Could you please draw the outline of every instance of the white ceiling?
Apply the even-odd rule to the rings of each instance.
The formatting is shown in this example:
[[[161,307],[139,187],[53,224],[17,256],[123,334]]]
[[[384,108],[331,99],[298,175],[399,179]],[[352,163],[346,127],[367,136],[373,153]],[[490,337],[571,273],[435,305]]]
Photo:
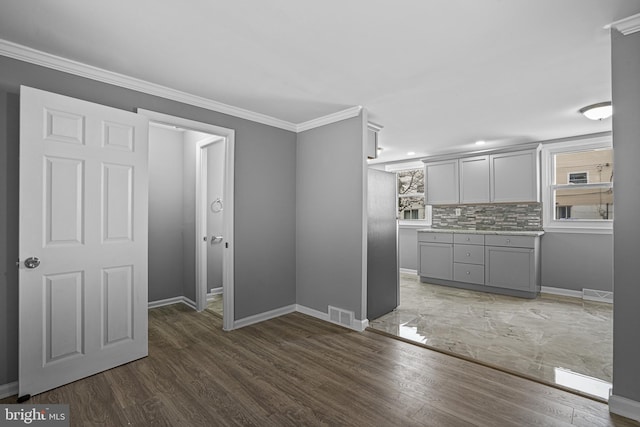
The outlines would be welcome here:
[[[283,0],[191,1],[125,0],[93,1],[79,0],[0,0],[0,39],[297,124],[359,105],[368,108],[370,120],[384,126],[380,138],[383,150],[377,163],[444,152],[471,149],[475,140],[484,139],[490,147],[610,131],[611,120],[596,122],[587,120],[576,112],[585,105],[611,99],[609,33],[602,26],[640,12],[640,0],[329,0],[315,1]]]

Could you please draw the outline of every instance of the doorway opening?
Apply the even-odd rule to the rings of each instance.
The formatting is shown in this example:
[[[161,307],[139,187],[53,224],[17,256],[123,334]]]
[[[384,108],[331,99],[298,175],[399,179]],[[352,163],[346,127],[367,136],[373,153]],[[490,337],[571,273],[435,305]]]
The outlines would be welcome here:
[[[149,274],[149,301],[166,300],[185,303],[198,311],[206,310],[208,299],[222,301],[217,312],[223,315],[223,330],[230,330],[234,328],[233,300],[234,296],[233,222],[234,168],[234,130],[189,120],[151,111],[138,109],[138,113],[147,116],[150,121],[150,155]],[[180,293],[180,297],[168,298],[162,292]]]

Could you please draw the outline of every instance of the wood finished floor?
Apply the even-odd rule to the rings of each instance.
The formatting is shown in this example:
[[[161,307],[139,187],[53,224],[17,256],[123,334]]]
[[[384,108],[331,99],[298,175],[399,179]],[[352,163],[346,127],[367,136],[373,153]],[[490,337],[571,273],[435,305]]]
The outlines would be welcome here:
[[[230,332],[221,331],[222,318],[211,312],[196,313],[181,304],[149,310],[149,357],[128,364],[33,397],[29,403],[69,403],[71,410],[71,426],[107,425],[112,426],[211,426],[222,425],[295,426],[331,425],[376,426],[424,425],[429,426],[526,426],[531,425],[636,426],[640,424],[609,414],[607,405],[486,367],[368,331],[358,333],[296,313]],[[0,402],[13,404],[15,397]]]

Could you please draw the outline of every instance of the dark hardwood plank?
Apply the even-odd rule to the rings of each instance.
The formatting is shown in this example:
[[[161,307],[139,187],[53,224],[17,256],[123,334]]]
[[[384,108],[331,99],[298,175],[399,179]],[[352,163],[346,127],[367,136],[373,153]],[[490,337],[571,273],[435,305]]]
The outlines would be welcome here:
[[[149,357],[142,359],[33,397],[32,403],[70,403],[72,426],[106,425],[159,426],[287,426],[345,425],[362,426],[475,426],[580,425],[629,427],[640,423],[610,415],[605,404],[487,367],[369,331],[359,333],[297,313],[291,314],[230,332],[222,332],[222,317],[208,311],[197,313],[181,304],[149,310]]]

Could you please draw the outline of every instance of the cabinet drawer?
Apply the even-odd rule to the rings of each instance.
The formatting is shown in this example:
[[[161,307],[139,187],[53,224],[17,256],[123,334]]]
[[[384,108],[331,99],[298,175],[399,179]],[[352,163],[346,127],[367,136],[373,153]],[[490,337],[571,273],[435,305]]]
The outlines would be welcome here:
[[[444,243],[453,243],[453,233],[424,232],[418,232],[418,241],[421,242]]]
[[[530,236],[521,236],[499,235],[486,235],[485,238],[485,244],[488,246],[518,247],[523,248],[535,248],[535,242],[538,237]]]
[[[484,285],[485,273],[484,266],[482,265],[467,264],[461,263],[454,263],[453,272],[453,279],[456,281]]]
[[[473,264],[477,264],[484,265],[484,246],[472,245],[464,245],[454,244],[454,262],[463,263]]]
[[[469,245],[484,245],[485,241],[485,236],[476,234],[454,234],[454,243],[457,243]]]

